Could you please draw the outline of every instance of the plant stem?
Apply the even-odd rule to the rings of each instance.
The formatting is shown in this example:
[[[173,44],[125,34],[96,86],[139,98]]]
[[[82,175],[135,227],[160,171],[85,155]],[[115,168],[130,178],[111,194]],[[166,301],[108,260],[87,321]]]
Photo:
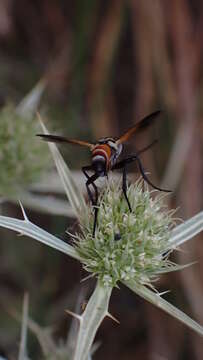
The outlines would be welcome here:
[[[109,315],[108,314],[108,308],[110,296],[112,291],[112,287],[105,287],[98,281],[95,289],[90,299],[89,300],[84,312],[80,318],[80,325],[79,332],[77,340],[75,352],[73,360],[87,360],[89,354],[93,343],[96,332],[105,316]]]

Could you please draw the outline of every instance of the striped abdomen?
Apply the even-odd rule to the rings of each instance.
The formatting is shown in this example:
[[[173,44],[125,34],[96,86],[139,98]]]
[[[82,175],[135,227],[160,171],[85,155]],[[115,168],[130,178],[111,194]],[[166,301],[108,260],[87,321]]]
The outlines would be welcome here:
[[[111,154],[111,149],[109,145],[105,144],[99,144],[95,146],[92,152],[92,163],[94,170],[95,168],[96,173],[100,174],[100,176],[104,176],[107,172],[109,169]]]

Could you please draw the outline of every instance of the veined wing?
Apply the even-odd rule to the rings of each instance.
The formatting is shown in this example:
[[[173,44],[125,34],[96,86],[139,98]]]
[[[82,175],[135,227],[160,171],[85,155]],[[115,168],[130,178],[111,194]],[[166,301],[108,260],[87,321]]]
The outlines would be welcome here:
[[[133,135],[137,132],[144,129],[146,127],[150,125],[161,113],[161,111],[156,111],[147,116],[138,122],[131,128],[125,133],[116,141],[118,143],[116,144],[121,144],[125,142]]]

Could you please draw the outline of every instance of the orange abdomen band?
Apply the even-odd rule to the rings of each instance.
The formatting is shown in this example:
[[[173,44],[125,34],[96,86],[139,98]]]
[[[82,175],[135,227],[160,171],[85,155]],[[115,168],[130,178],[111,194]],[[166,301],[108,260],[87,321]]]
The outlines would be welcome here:
[[[105,159],[108,167],[111,155],[111,149],[109,145],[105,144],[100,144],[102,145],[96,145],[93,150],[92,152],[92,156],[94,157],[98,155],[103,156]]]

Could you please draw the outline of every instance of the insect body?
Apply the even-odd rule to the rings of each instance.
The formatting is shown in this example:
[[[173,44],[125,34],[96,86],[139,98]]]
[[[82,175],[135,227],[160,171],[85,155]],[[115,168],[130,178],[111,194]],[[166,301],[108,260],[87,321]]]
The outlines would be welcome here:
[[[69,139],[65,137],[45,134],[40,134],[36,135],[39,136],[46,141],[53,142],[74,144],[89,148],[92,156],[92,165],[84,166],[82,170],[87,179],[86,186],[89,198],[95,210],[94,224],[93,229],[93,237],[95,234],[98,211],[97,203],[98,201],[98,191],[95,182],[99,177],[103,177],[108,175],[109,170],[122,169],[123,173],[122,190],[130,211],[131,211],[131,206],[127,196],[127,189],[126,168],[129,163],[136,161],[141,174],[144,180],[155,189],[166,192],[170,190],[165,190],[153,185],[146,175],[143,168],[139,155],[152,146],[154,142],[140,151],[120,161],[118,159],[122,151],[123,145],[121,145],[137,132],[143,129],[149,125],[160,115],[160,111],[156,111],[138,122],[118,139],[108,137],[100,139],[96,144],[74,139]],[[94,193],[89,189],[92,186]],[[90,170],[93,174],[89,174]]]
[[[103,138],[98,141],[98,144],[96,144],[92,151],[92,166],[95,172],[96,173],[100,176],[106,176],[108,172],[116,162],[122,150],[122,146],[121,144],[117,144],[115,139],[111,138]]]

